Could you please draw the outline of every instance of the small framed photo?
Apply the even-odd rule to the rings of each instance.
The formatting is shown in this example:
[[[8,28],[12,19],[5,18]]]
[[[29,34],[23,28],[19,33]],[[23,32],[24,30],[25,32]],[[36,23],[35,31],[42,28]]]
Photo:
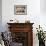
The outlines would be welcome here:
[[[27,5],[14,5],[14,14],[17,15],[27,15]]]

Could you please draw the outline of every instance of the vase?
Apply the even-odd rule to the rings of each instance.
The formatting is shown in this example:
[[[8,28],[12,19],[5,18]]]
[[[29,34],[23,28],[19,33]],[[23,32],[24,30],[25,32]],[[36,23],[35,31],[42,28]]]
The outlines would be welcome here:
[[[45,46],[45,41],[41,40],[39,40],[39,46]]]

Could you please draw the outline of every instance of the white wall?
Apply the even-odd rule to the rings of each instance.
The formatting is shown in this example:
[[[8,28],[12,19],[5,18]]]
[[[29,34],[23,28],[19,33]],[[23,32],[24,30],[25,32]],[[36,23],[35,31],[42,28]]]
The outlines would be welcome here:
[[[0,0],[0,31],[3,31],[1,30],[2,28],[2,0]]]
[[[7,27],[7,22],[12,19],[16,19],[20,21],[18,22],[25,22],[25,20],[30,20],[31,23],[34,23],[33,28],[33,37],[34,35],[33,40],[33,44],[34,46],[38,46],[38,40],[36,36],[36,26],[37,28],[40,23],[44,30],[46,29],[45,26],[46,28],[46,22],[43,20],[46,20],[46,15],[42,14],[41,10],[42,12],[42,9],[41,8],[45,5],[41,6],[43,5],[40,3],[43,3],[39,1],[41,0],[2,0],[2,23],[3,29],[1,30],[6,31],[7,31],[8,25]],[[14,15],[14,5],[15,5],[18,4],[27,5],[27,15]],[[37,40],[36,41],[36,39],[37,39]]]
[[[46,12],[46,0],[40,0],[40,6],[41,12],[45,14]]]
[[[18,22],[24,22],[24,21],[29,19],[30,21],[35,23],[39,23],[40,16],[39,18],[40,14],[40,0],[39,1],[37,0],[33,1],[35,0],[3,0],[2,3],[2,22],[4,27],[5,29],[7,28],[5,28],[6,27],[5,24],[6,25],[7,22],[11,19],[16,19],[20,21]],[[23,4],[27,5],[27,15],[25,15],[19,16],[21,15],[17,16],[19,15],[14,15],[14,5],[16,5],[17,4]],[[37,20],[38,20],[38,21],[37,22]]]
[[[40,23],[43,28],[44,31],[46,31],[46,20],[45,22],[46,18],[46,0],[40,0]]]

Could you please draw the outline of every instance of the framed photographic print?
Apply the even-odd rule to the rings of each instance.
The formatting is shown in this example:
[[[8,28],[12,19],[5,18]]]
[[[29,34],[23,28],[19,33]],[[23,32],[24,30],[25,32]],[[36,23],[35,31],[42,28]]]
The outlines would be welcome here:
[[[27,15],[27,5],[14,5],[14,14],[17,15]]]

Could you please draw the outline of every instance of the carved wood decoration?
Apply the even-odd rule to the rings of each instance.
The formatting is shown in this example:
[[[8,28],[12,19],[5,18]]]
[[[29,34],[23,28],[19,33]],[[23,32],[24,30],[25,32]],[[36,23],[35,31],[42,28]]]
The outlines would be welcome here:
[[[12,34],[12,38],[13,42],[18,43],[22,43],[22,45],[21,46],[33,46],[33,29],[32,31],[33,26],[32,28],[33,23],[6,23],[9,25],[8,29],[9,27],[9,32],[10,30]],[[19,46],[21,45],[17,45]]]

